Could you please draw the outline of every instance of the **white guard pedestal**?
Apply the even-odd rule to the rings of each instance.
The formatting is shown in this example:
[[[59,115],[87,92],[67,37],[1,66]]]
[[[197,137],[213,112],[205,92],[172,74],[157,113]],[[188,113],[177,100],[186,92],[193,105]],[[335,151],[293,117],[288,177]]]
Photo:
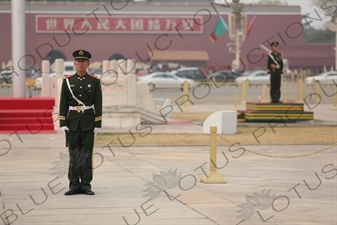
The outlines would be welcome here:
[[[203,127],[203,133],[210,133],[210,127],[212,126],[216,126],[217,128],[217,134],[235,134],[237,130],[237,111],[235,110],[226,110],[224,111],[219,111],[215,112],[208,117],[204,122]]]

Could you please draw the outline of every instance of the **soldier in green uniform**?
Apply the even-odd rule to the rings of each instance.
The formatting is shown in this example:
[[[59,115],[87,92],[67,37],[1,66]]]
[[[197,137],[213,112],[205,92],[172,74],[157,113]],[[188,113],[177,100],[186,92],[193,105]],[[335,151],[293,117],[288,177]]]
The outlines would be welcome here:
[[[93,75],[89,75],[87,72],[91,55],[88,51],[82,50],[73,51],[74,63],[76,70],[76,74],[65,77],[62,84],[60,101],[59,114],[60,126],[63,132],[68,135],[68,147],[70,160],[68,173],[69,189],[64,195],[72,195],[82,193],[89,195],[94,195],[94,193],[91,189],[91,182],[93,178],[93,171],[92,158],[94,143],[94,138],[101,127],[102,119],[102,90],[99,78]]]
[[[267,70],[270,75],[270,91],[271,103],[280,103],[279,98],[280,100],[281,94],[281,89],[280,91],[281,85],[281,79],[283,68],[283,59],[282,55],[279,51],[278,53],[278,48],[279,42],[275,41],[271,43],[271,46],[273,51],[272,52],[268,54],[268,59]]]

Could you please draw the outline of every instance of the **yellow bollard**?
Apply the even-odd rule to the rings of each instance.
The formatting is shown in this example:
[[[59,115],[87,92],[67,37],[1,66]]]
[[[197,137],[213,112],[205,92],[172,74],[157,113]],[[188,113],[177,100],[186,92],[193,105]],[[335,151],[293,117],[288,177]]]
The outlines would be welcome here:
[[[315,99],[317,103],[320,101],[320,86],[318,82],[315,82],[314,87],[314,92],[318,95],[315,95]]]
[[[267,95],[268,91],[267,84],[263,84],[262,87],[262,102],[268,102],[267,96],[268,94]]]
[[[287,96],[287,90],[285,90],[284,93],[284,98],[283,102],[286,103],[288,101]]]
[[[298,98],[297,102],[299,103],[303,103],[303,82],[301,78],[299,81],[298,79]]]
[[[334,95],[334,100],[333,107],[330,109],[334,110],[337,110],[337,94]]]
[[[246,80],[245,80],[241,82],[241,100],[240,104],[242,105],[246,104],[246,93],[247,85],[248,81]]]
[[[238,92],[234,91],[234,108],[236,111],[237,107],[237,93]]]
[[[288,101],[287,96],[287,88],[285,88],[289,85],[288,84],[287,82],[282,82],[281,89],[281,101],[284,103]]]
[[[184,111],[188,111],[188,106],[189,102],[188,99],[189,89],[189,85],[187,81],[185,80],[183,84],[183,88],[184,100]]]
[[[215,89],[217,86],[216,87],[216,82],[215,78],[211,78],[209,82],[206,83],[209,84],[209,85],[211,89]]]
[[[210,129],[210,170],[206,176],[202,177],[200,181],[203,183],[210,184],[217,184],[226,183],[226,182],[222,176],[217,172],[216,159],[217,152],[216,147],[216,140],[217,136],[216,131],[217,133],[217,127],[213,126],[211,126]]]

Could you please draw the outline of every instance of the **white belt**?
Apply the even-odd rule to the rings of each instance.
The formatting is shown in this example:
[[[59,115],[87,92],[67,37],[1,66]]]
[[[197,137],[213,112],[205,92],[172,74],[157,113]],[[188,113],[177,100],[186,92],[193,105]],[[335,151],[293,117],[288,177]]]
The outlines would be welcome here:
[[[93,106],[69,106],[69,112],[71,110],[75,110],[79,112],[82,111],[89,109],[93,108],[91,107]]]

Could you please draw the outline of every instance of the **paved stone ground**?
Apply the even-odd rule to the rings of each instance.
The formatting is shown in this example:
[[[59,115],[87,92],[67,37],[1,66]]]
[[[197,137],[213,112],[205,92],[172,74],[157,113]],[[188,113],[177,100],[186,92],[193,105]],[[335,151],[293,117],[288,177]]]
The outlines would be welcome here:
[[[8,142],[1,141],[1,189],[2,204],[0,224],[27,225],[87,225],[98,224],[102,225],[145,224],[185,225],[244,224],[303,225],[335,225],[337,221],[337,146],[318,154],[307,157],[288,159],[269,158],[256,155],[247,152],[243,153],[242,149],[225,146],[218,147],[218,173],[228,182],[224,184],[204,184],[199,181],[204,175],[202,168],[207,172],[209,171],[209,147],[202,146],[198,147],[181,146],[177,147],[117,147],[110,150],[96,145],[94,158],[95,170],[92,184],[95,196],[78,195],[74,196],[64,196],[68,183],[66,173],[68,162],[63,135],[59,133],[34,135],[30,134],[6,137],[3,134],[1,139],[7,138]],[[314,145],[304,146],[274,146],[245,146],[248,148],[263,153],[278,155],[296,155],[315,151],[327,147]],[[162,187],[164,191],[158,192],[155,188],[145,191],[150,181]],[[239,205],[245,207],[240,213]],[[176,171],[176,175],[167,171]],[[8,151],[8,143],[12,144]],[[57,165],[57,170],[51,170]]]
[[[114,147],[110,149],[102,146],[95,146],[94,163],[95,167],[92,185],[96,195],[92,196],[81,195],[71,196],[64,196],[68,183],[67,177],[68,155],[64,143],[64,136],[60,132],[53,134],[25,134],[15,135],[1,134],[0,149],[0,193],[0,225],[80,225],[98,224],[102,225],[147,224],[181,225],[242,224],[303,225],[337,225],[337,146],[331,148],[321,153],[305,157],[286,159],[262,157],[242,150],[238,147],[219,146],[217,150],[217,161],[218,173],[228,182],[225,184],[204,184],[199,181],[209,169],[209,147],[202,146],[158,147]],[[244,147],[258,152],[275,155],[297,155],[316,151],[329,146],[305,145],[275,145],[263,146],[255,145]],[[331,110],[332,105],[321,104],[314,109],[315,121],[299,124],[299,126],[320,126],[337,124],[337,111]],[[194,124],[185,124],[172,120],[172,125],[153,125],[153,132],[172,133],[202,133],[202,126]],[[189,111],[197,112],[233,109],[231,105],[210,104],[201,106],[190,106]],[[124,132],[130,129],[101,129],[105,132]],[[151,183],[160,187],[162,191],[151,187]]]

